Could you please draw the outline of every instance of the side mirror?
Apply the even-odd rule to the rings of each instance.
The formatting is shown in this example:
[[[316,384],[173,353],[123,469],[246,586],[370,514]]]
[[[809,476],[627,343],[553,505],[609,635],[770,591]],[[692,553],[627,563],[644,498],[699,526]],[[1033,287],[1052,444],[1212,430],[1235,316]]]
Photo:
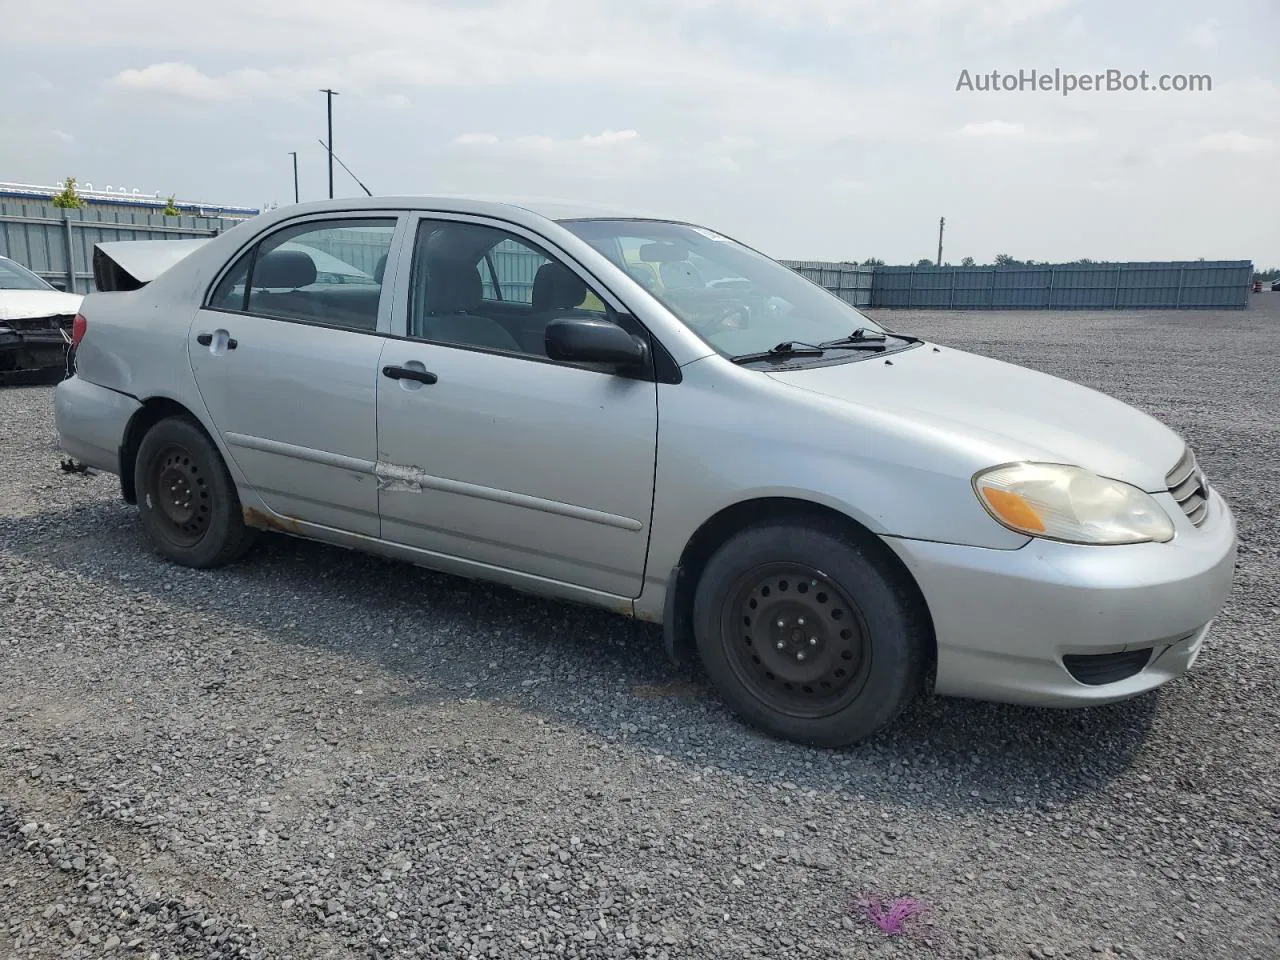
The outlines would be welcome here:
[[[636,366],[644,362],[648,348],[642,341],[611,321],[591,318],[566,318],[550,321],[545,330],[545,344],[548,357],[559,361],[610,364],[626,367]]]
[[[67,286],[66,281],[56,279],[47,281],[55,289],[62,292],[66,292]]]

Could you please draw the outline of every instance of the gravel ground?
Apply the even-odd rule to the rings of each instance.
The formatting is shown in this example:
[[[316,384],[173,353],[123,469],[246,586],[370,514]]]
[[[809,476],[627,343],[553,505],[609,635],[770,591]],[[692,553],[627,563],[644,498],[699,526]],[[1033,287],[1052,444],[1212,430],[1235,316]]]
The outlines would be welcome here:
[[[665,663],[656,628],[280,536],[265,538],[242,565],[208,574],[168,566],[152,556],[112,477],[60,473],[48,387],[0,392],[0,957],[379,957],[1206,957],[1274,959],[1280,955],[1280,854],[1277,850],[1280,627],[1280,295],[1261,294],[1244,313],[881,314],[894,327],[1076,379],[1143,407],[1186,435],[1239,516],[1243,549],[1234,596],[1194,673],[1148,697],[1084,712],[1053,712],[930,698],[876,741],[848,751],[819,751],[771,741],[746,729],[707,691],[698,672]],[[889,939],[848,908],[862,892],[919,897],[933,908],[908,938]]]

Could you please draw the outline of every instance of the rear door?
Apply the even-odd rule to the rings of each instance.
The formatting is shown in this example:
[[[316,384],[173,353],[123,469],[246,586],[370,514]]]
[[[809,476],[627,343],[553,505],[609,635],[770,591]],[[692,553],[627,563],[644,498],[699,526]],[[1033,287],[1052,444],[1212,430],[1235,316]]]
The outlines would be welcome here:
[[[401,234],[405,218],[397,212],[313,217],[284,226],[249,249],[221,279],[190,330],[189,351],[195,378],[206,409],[232,459],[269,508],[285,517],[372,536],[378,535],[378,500],[373,467],[377,457],[376,394],[382,339],[390,321],[389,299],[383,296],[383,269]]]

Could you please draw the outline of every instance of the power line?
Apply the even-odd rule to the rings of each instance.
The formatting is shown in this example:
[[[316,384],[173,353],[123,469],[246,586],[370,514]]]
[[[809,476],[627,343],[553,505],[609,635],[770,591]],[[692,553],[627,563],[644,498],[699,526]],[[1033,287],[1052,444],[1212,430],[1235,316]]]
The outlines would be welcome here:
[[[356,182],[364,191],[366,195],[372,197],[373,195],[369,189],[356,176],[346,164],[331,151],[329,151],[331,159],[336,161]],[[318,140],[322,147],[325,146],[323,141]]]

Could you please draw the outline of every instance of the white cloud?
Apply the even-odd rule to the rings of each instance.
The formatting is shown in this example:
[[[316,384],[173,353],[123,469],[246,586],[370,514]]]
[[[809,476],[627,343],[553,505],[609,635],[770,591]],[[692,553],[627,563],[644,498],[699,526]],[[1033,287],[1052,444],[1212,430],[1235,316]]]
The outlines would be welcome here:
[[[1220,26],[1217,18],[1210,18],[1188,28],[1185,35],[1189,43],[1205,49],[1216,49],[1220,41]]]
[[[993,120],[982,122],[971,122],[965,125],[956,132],[956,137],[965,138],[993,140],[1007,142],[1018,142],[1052,144],[1064,144],[1090,141],[1097,138],[1097,132],[1088,128],[1075,128],[1058,132],[1054,132],[1032,129],[1021,123],[1013,123],[1000,120]]]
[[[454,151],[470,157],[473,171],[484,169],[492,178],[523,181],[538,170],[547,171],[558,177],[572,176],[610,180],[642,176],[658,152],[653,146],[645,144],[636,129],[625,129],[561,138],[543,134],[531,134],[503,137],[487,132],[462,133],[449,142]]]
[[[241,69],[217,76],[210,76],[191,64],[180,62],[164,62],[137,69],[126,69],[112,77],[111,84],[116,89],[136,93],[159,94],[179,98],[210,102],[289,96],[295,92],[287,81],[288,71],[275,71],[275,75],[256,68]]]
[[[1247,135],[1238,131],[1213,133],[1203,137],[1197,142],[1202,149],[1212,151],[1239,152],[1262,152],[1272,150],[1275,144],[1269,139]]]
[[[896,0],[889,2],[882,0],[781,0],[674,0],[673,4],[689,9],[714,9],[729,17],[750,17],[794,28],[817,26],[854,34],[895,33],[915,34],[933,31],[940,26],[960,22],[987,29],[1006,30],[1021,23],[1070,6],[1074,0]]]
[[[20,79],[19,88],[35,93],[43,94],[53,92],[56,88],[55,84],[48,78],[42,74],[35,73],[31,73]]]
[[[639,138],[638,132],[632,129],[617,131],[606,130],[600,134],[594,135],[588,134],[583,136],[577,143],[589,147],[600,146],[606,147],[629,142]]]
[[[270,52],[278,56],[299,50],[320,58],[353,46],[376,50],[389,45],[410,54],[418,48],[422,65],[430,65],[428,51],[447,50],[454,41],[469,50],[485,37],[497,48],[515,46],[511,41],[528,37],[530,52],[548,54],[547,41],[557,50],[578,52],[580,62],[597,56],[601,45],[617,47],[619,40],[634,40],[637,34],[677,36],[690,20],[723,18],[748,25],[833,30],[853,35],[884,33],[917,35],[960,24],[1000,31],[1072,6],[1075,0],[835,0],[655,0],[633,4],[601,3],[597,0],[490,0],[471,3],[422,0],[367,0],[361,5],[342,0],[221,0],[216,4],[183,4],[183,29],[164,36],[165,48],[175,51]],[[141,44],[137,24],[166,22],[173,15],[173,0],[131,0],[127,16],[101,16],[96,1],[69,0],[60,4],[34,4],[5,28],[15,41],[47,42],[54,36],[60,45],[138,48]],[[81,13],[93,28],[68,34],[60,27]],[[596,40],[610,39],[609,25],[623,26],[612,32],[613,43],[582,48],[574,42],[588,36]]]
[[[453,138],[452,143],[456,145],[494,145],[500,142],[499,138],[495,135],[487,133],[463,133]]]
[[[618,131],[606,130],[598,134],[584,134],[578,138],[560,139],[545,135],[524,135],[504,139],[490,133],[463,133],[453,138],[452,145],[464,147],[495,147],[518,152],[545,153],[584,148],[607,148],[627,144],[640,139],[639,133],[632,129]]]

